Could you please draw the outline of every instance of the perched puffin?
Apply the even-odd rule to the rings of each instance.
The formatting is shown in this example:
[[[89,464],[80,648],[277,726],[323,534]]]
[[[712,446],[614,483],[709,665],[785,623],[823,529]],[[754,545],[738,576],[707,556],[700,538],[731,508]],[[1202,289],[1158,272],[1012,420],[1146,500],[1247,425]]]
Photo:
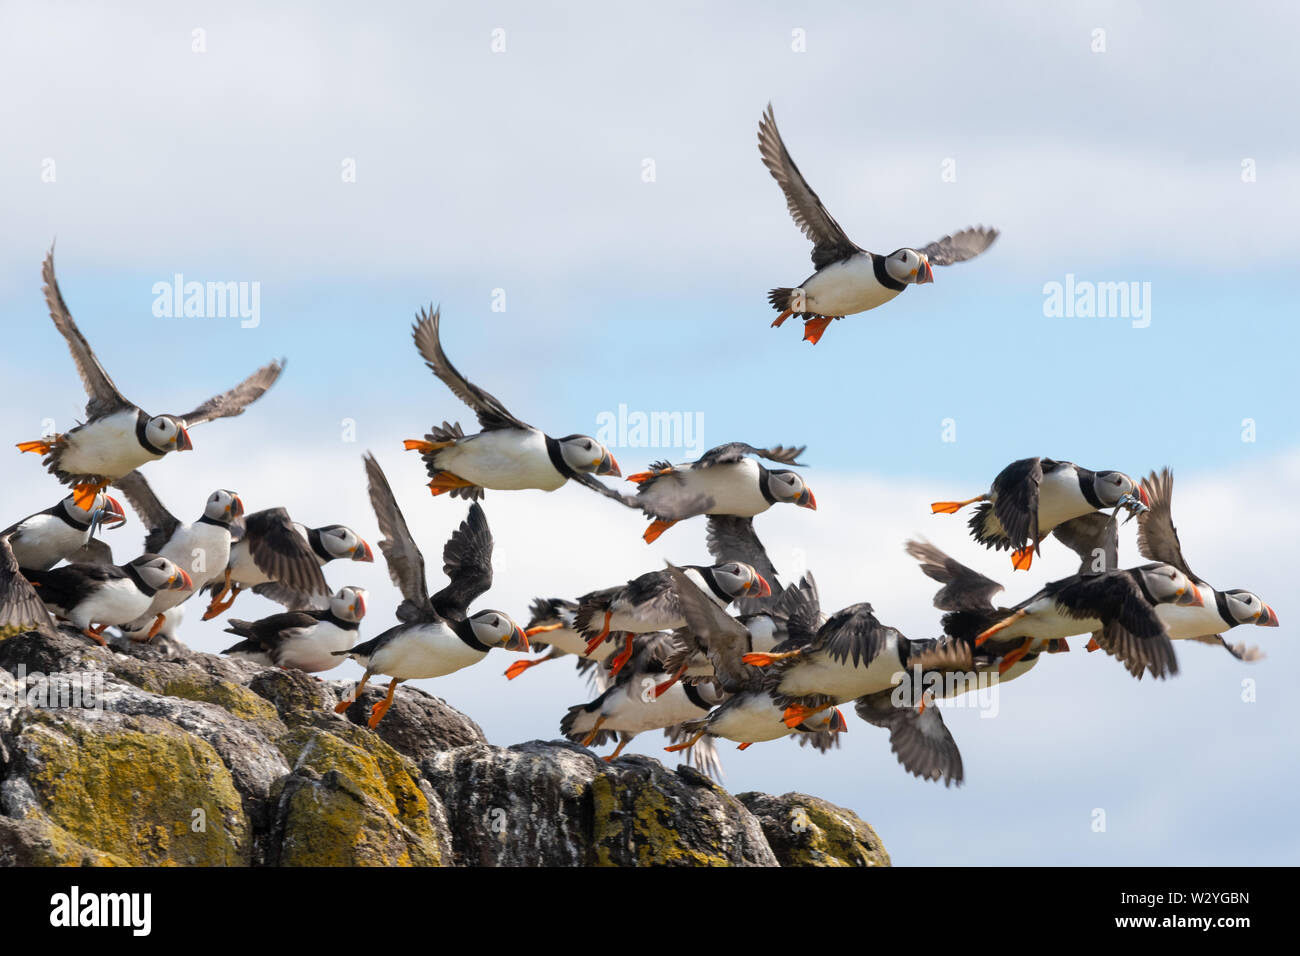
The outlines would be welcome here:
[[[392,704],[397,685],[404,680],[443,676],[483,660],[489,650],[512,641],[525,648],[529,645],[522,629],[504,612],[483,609],[469,616],[467,607],[491,587],[493,539],[481,506],[472,503],[467,517],[444,545],[443,557],[448,586],[429,596],[422,555],[411,534],[382,469],[372,455],[364,456],[371,502],[383,537],[379,543],[393,581],[404,597],[395,614],[402,623],[353,648],[334,652],[336,656],[347,656],[362,665],[365,672],[352,693],[334,708],[342,714],[355,700],[372,675],[381,674],[391,677],[386,697],[373,707],[368,726],[375,728]]]
[[[588,642],[576,629],[575,619],[578,608],[577,602],[561,599],[537,598],[531,603],[529,623],[523,628],[533,650],[547,652],[544,656],[514,661],[504,673],[511,681],[533,666],[568,655],[576,655],[581,660],[599,664],[607,660],[615,649],[613,644],[603,642],[590,656],[586,650]],[[542,642],[534,639],[540,636],[545,636]]]
[[[95,564],[66,564],[46,571],[26,570],[25,575],[47,607],[101,645],[105,645],[103,633],[107,626],[122,626],[137,620],[146,613],[159,593],[167,591],[192,591],[193,583],[187,572],[162,555],[147,553],[122,566]]]
[[[330,599],[328,608],[296,610],[275,614],[253,622],[231,619],[225,631],[245,639],[220,653],[254,662],[313,673],[332,669],[343,662],[337,652],[349,650],[355,643],[360,623],[366,612],[366,590],[349,586],[341,589]]]
[[[945,501],[932,503],[932,513],[955,513],[971,503],[982,503],[969,521],[972,536],[980,545],[998,550],[1012,549],[1012,566],[1018,570],[1029,570],[1034,553],[1040,553],[1041,540],[1054,530],[1063,541],[1074,528],[1070,523],[1106,508],[1126,508],[1135,514],[1147,507],[1146,492],[1129,475],[1116,471],[1091,471],[1067,461],[1058,461],[1047,458],[1028,458],[1013,462],[998,474],[988,492],[963,501]]]
[[[87,420],[65,433],[17,444],[20,451],[43,454],[45,467],[63,483],[73,485],[77,503],[84,507],[110,484],[139,467],[171,452],[192,449],[188,428],[214,419],[238,415],[277,381],[284,362],[270,362],[234,388],[212,398],[185,414],[152,416],[127,400],[117,389],[75,323],[63,299],[55,277],[51,250],[43,264],[44,293],[54,324],[66,340],[90,399],[85,408]]]
[[[686,739],[667,748],[671,752],[690,749],[705,735],[719,736],[738,742],[743,750],[753,743],[772,740],[798,733],[817,734],[822,732],[837,733],[846,729],[843,715],[837,710],[789,726],[784,720],[784,709],[772,696],[774,681],[765,669],[744,665],[742,658],[750,649],[750,634],[742,623],[729,615],[679,569],[670,565],[669,569],[687,627],[712,662],[717,687],[731,696],[708,715],[687,725],[690,734]]]
[[[591,437],[577,434],[555,439],[512,415],[499,400],[463,377],[447,359],[439,338],[440,310],[431,314],[422,309],[412,331],[416,347],[433,373],[476,414],[483,431],[466,437],[459,424],[443,423],[442,427],[433,427],[424,440],[406,439],[405,449],[419,451],[430,476],[429,488],[434,496],[445,493],[473,500],[482,497],[485,489],[513,490],[524,489],[556,490],[571,479],[630,507],[628,497],[602,484],[593,475],[622,476],[616,461],[604,446]]]
[[[1122,662],[1137,677],[1146,668],[1158,679],[1177,673],[1177,662],[1168,633],[1155,608],[1161,604],[1200,607],[1204,600],[1198,588],[1176,567],[1163,563],[1153,563],[1132,568],[1108,571],[1100,574],[1078,574],[1052,582],[1011,609],[997,609],[994,622],[976,635],[972,645],[978,649],[994,639],[1000,646],[1014,645],[1003,657],[1003,666],[1018,660],[1027,653],[1045,648],[1050,641],[1091,633],[1094,641]]]
[[[208,620],[228,610],[243,590],[250,589],[293,610],[309,607],[324,608],[330,591],[321,569],[329,562],[340,559],[373,562],[373,552],[369,544],[350,528],[339,523],[312,529],[292,520],[285,508],[271,508],[249,514],[232,526],[233,541],[225,574],[221,582],[207,585],[204,589],[214,592],[202,619]]]
[[[1178,569],[1194,584],[1206,599],[1201,606],[1161,604],[1155,609],[1171,640],[1185,639],[1220,645],[1240,660],[1251,661],[1263,656],[1260,651],[1243,643],[1228,644],[1221,633],[1244,624],[1272,627],[1279,625],[1278,614],[1256,594],[1242,589],[1218,590],[1193,573],[1182,555],[1179,537],[1173,523],[1171,510],[1173,478],[1170,470],[1166,468],[1158,474],[1153,472],[1143,480],[1143,489],[1150,509],[1138,517],[1138,547],[1144,558],[1169,564]]]
[[[858,247],[827,211],[799,171],[781,139],[770,103],[759,125],[759,149],[764,164],[784,192],[790,214],[804,235],[813,242],[812,260],[816,271],[797,288],[774,288],[769,295],[770,303],[780,314],[772,324],[777,327],[793,314],[805,321],[804,340],[817,344],[831,320],[873,309],[894,298],[911,284],[933,283],[932,265],[946,266],[975,257],[987,249],[1000,233],[994,228],[974,227],[949,235],[920,249],[905,247],[883,256]]]
[[[208,497],[201,515],[192,523],[183,523],[163,506],[140,472],[133,472],[115,482],[140,516],[147,530],[145,552],[160,554],[180,566],[188,566],[194,571],[190,587],[160,592],[138,622],[133,622],[133,629],[140,629],[151,616],[154,620],[146,636],[146,641],[156,635],[164,623],[164,613],[170,608],[186,601],[201,587],[222,577],[229,562],[232,524],[244,513],[243,503],[235,492],[219,488]]]
[[[98,527],[116,527],[126,520],[123,508],[116,499],[102,493],[95,495],[86,509],[78,505],[74,495],[69,495],[49,508],[21,520],[0,533],[8,536],[13,553],[20,567],[46,571],[61,561],[86,561],[93,553],[108,557],[111,564],[111,552],[107,545],[93,536]]]
[[[568,739],[588,747],[603,743],[609,733],[619,732],[620,740],[618,748],[604,759],[611,762],[637,734],[648,730],[665,729],[703,716],[726,697],[709,683],[678,683],[666,694],[656,695],[653,689],[668,676],[662,669],[662,656],[670,649],[663,634],[639,634],[634,641],[630,662],[607,690],[591,701],[570,708],[561,722],[561,733]]]
[[[781,502],[816,510],[816,499],[799,474],[787,469],[769,470],[757,461],[759,457],[784,464],[797,465],[804,448],[758,448],[742,442],[732,442],[711,449],[695,462],[676,465],[661,461],[652,464],[649,471],[630,475],[627,480],[639,484],[635,504],[653,519],[643,536],[647,543],[653,542],[665,531],[679,521],[700,514],[752,517]]]
[[[54,635],[56,626],[41,598],[31,583],[23,574],[16,559],[10,543],[14,533],[11,528],[0,533],[0,641],[25,632],[35,632],[50,636]]]
[[[666,569],[643,574],[622,586],[589,593],[580,598],[574,626],[588,639],[586,652],[593,655],[603,642],[617,634],[624,634],[625,648],[611,660],[611,672],[615,677],[631,656],[634,634],[677,629],[685,625],[670,572]],[[769,583],[748,564],[732,561],[710,567],[690,566],[681,569],[682,573],[705,590],[720,607],[725,607],[740,598],[748,596],[761,597],[772,593]]]

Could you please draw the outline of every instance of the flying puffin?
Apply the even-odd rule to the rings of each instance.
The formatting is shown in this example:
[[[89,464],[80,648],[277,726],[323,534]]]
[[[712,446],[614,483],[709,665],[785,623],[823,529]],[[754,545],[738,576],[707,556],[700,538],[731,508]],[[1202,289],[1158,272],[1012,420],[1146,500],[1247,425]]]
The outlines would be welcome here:
[[[750,651],[751,635],[742,623],[729,615],[679,569],[670,564],[669,569],[687,627],[712,662],[716,686],[730,696],[718,707],[703,718],[690,722],[685,729],[690,732],[686,739],[665,749],[672,752],[690,749],[705,735],[719,736],[738,742],[742,750],[756,742],[774,740],[797,733],[817,734],[821,732],[837,733],[846,730],[843,714],[836,710],[790,725],[785,724],[783,710],[771,693],[774,682],[766,670],[743,664],[742,657]]]
[[[911,640],[894,628],[883,625],[876,618],[870,604],[864,602],[850,606],[828,617],[812,636],[792,629],[790,649],[743,655],[742,662],[755,667],[773,667],[770,688],[779,705],[784,705],[783,718],[788,727],[804,724],[829,707],[855,700],[855,710],[864,721],[888,730],[892,749],[905,769],[919,777],[932,780],[943,779],[946,787],[963,781],[963,768],[959,750],[937,708],[926,706],[925,700],[894,702],[895,689],[902,676],[918,670],[917,657],[933,650],[936,640]]]
[[[620,740],[617,749],[603,759],[613,761],[636,735],[644,731],[669,728],[704,715],[726,697],[708,682],[676,684],[671,692],[657,696],[653,689],[667,677],[662,666],[663,654],[671,649],[661,633],[637,635],[629,666],[625,667],[606,691],[587,703],[570,707],[561,723],[561,734],[587,748],[604,743],[609,734],[618,732]]]
[[[575,629],[575,619],[578,608],[577,602],[561,599],[535,598],[530,608],[530,619],[523,629],[533,650],[547,652],[544,656],[518,660],[512,663],[504,673],[511,681],[533,666],[568,655],[577,655],[580,663],[599,664],[607,660],[615,649],[613,644],[603,643],[589,656],[586,651],[588,641]],[[544,635],[544,641],[534,640]]]
[[[975,227],[951,234],[920,249],[904,247],[884,256],[857,247],[828,212],[800,172],[781,139],[770,103],[759,125],[758,141],[762,161],[785,194],[789,213],[805,236],[813,242],[812,260],[816,271],[797,288],[774,288],[769,295],[770,303],[780,314],[772,324],[777,327],[794,314],[805,321],[804,340],[817,344],[831,320],[873,309],[897,297],[908,285],[934,282],[931,266],[946,266],[975,257],[987,249],[999,234],[995,228]]]
[[[194,572],[191,586],[182,590],[174,589],[159,593],[148,610],[134,625],[135,630],[142,627],[150,616],[155,620],[147,633],[146,640],[155,636],[164,624],[164,611],[188,600],[202,585],[221,579],[229,561],[232,525],[244,511],[243,503],[235,492],[219,488],[209,496],[198,519],[190,523],[183,523],[162,504],[140,472],[133,472],[115,481],[139,515],[147,530],[145,552],[160,554],[180,566],[189,566]]]
[[[444,545],[443,557],[448,586],[429,596],[423,557],[411,534],[382,469],[371,454],[364,456],[371,502],[383,537],[379,543],[393,581],[404,597],[395,614],[402,623],[353,648],[333,652],[362,664],[365,672],[353,691],[334,708],[342,714],[355,700],[372,675],[381,674],[391,677],[386,697],[373,707],[368,726],[375,728],[392,704],[397,685],[404,680],[442,676],[479,662],[492,649],[513,641],[525,648],[529,645],[522,629],[504,612],[483,609],[469,616],[467,607],[491,587],[493,539],[481,506],[472,503],[467,517]]]
[[[604,485],[592,475],[622,476],[616,461],[604,446],[591,437],[577,434],[555,439],[512,415],[499,400],[463,377],[447,359],[439,338],[440,310],[430,313],[422,309],[412,331],[416,346],[431,371],[476,414],[483,431],[466,437],[459,424],[436,425],[424,439],[406,439],[405,449],[419,451],[431,478],[428,486],[434,496],[445,493],[473,500],[482,497],[485,489],[513,490],[524,489],[556,490],[571,479],[630,507],[628,497]]]
[[[11,528],[0,533],[0,641],[27,632],[35,632],[52,637],[56,631],[56,626],[48,610],[30,581],[24,576],[11,547],[11,540],[14,534]]]
[[[1166,468],[1158,474],[1153,472],[1143,480],[1143,489],[1150,509],[1138,516],[1138,547],[1144,558],[1169,564],[1181,571],[1198,589],[1206,599],[1201,606],[1157,605],[1156,612],[1172,640],[1192,640],[1221,646],[1240,660],[1251,661],[1263,656],[1260,651],[1243,643],[1227,644],[1222,632],[1244,624],[1272,627],[1279,626],[1278,614],[1256,594],[1242,589],[1218,590],[1193,573],[1182,555],[1179,537],[1173,523],[1171,510],[1173,478],[1170,470]]]
[[[788,469],[769,470],[758,462],[756,457],[794,466],[805,448],[758,448],[742,442],[732,442],[711,449],[694,462],[676,465],[661,461],[652,464],[649,471],[630,475],[627,480],[638,484],[635,504],[653,519],[643,536],[648,544],[679,521],[701,514],[752,517],[765,511],[778,501],[816,510],[816,499],[799,474]]]
[[[85,509],[78,505],[74,495],[69,495],[49,508],[21,520],[0,533],[9,536],[10,545],[19,566],[28,569],[47,570],[61,561],[87,561],[93,555],[106,557],[111,564],[111,551],[106,544],[93,536],[98,527],[117,527],[126,520],[123,508],[117,500],[105,494],[96,494]]]
[[[1074,528],[1070,523],[1106,508],[1125,508],[1135,514],[1147,507],[1146,492],[1129,475],[1116,471],[1091,471],[1067,461],[1058,461],[1047,458],[1028,458],[1013,462],[998,474],[988,492],[963,501],[944,501],[932,503],[932,513],[953,514],[970,503],[982,503],[968,522],[972,535],[980,545],[998,550],[1012,549],[1012,567],[1022,571],[1030,568],[1034,553],[1040,553],[1041,540],[1054,531],[1064,541]]]
[[[1139,677],[1145,667],[1157,679],[1178,673],[1176,658],[1165,626],[1155,609],[1161,604],[1174,604],[1184,607],[1201,607],[1204,596],[1179,568],[1163,563],[1151,563],[1133,568],[1108,571],[1098,574],[1078,574],[1052,582],[1011,609],[999,609],[990,616],[996,619],[976,635],[972,645],[978,649],[991,641],[1013,648],[1003,656],[1003,665],[1019,660],[1025,653],[1042,650],[1050,641],[1091,633],[1094,640]]]
[[[43,454],[45,467],[63,483],[72,486],[78,504],[84,507],[110,484],[139,467],[171,452],[192,449],[188,428],[214,419],[242,414],[246,406],[261,396],[279,378],[284,362],[271,362],[232,389],[210,399],[185,414],[151,416],[125,398],[118,390],[75,323],[63,299],[55,277],[52,249],[43,262],[44,293],[52,320],[68,344],[89,397],[85,412],[88,420],[64,433],[18,444],[19,451]]]
[[[130,624],[146,614],[158,593],[171,590],[191,592],[194,584],[187,572],[162,555],[146,553],[123,566],[95,564],[66,564],[46,571],[28,570],[23,572],[47,607],[101,645],[107,644],[102,636],[106,627]]]
[[[322,610],[330,591],[321,569],[329,562],[340,559],[373,562],[373,552],[368,543],[349,527],[337,523],[312,529],[292,520],[285,508],[271,508],[249,514],[232,526],[233,541],[224,577],[220,582],[207,585],[204,589],[214,592],[202,620],[208,620],[228,610],[243,590],[250,589],[293,610],[311,607]]]
[[[676,629],[685,625],[670,572],[666,569],[640,575],[623,586],[592,592],[580,598],[574,626],[588,639],[586,652],[593,655],[604,641],[621,634],[625,642],[624,649],[611,660],[611,673],[615,677],[631,656],[635,634]],[[732,561],[710,567],[688,566],[681,569],[682,573],[702,588],[721,608],[745,596],[763,597],[772,593],[769,583],[748,564]]]
[[[225,631],[245,639],[220,653],[256,663],[300,670],[311,673],[332,669],[343,662],[337,652],[349,650],[355,643],[360,623],[366,612],[365,589],[349,586],[341,589],[331,597],[328,608],[296,610],[275,614],[253,622],[231,619]]]

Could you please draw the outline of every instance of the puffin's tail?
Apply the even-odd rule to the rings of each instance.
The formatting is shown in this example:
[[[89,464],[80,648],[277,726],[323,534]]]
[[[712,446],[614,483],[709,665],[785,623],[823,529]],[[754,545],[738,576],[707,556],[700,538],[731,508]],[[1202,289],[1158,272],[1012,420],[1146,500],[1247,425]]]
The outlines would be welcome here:
[[[224,632],[243,637],[251,637],[253,632],[252,630],[253,626],[252,622],[236,619],[227,619],[228,627],[224,629]]]
[[[774,309],[779,312],[794,311],[790,303],[796,290],[794,288],[782,287],[772,289],[769,293],[769,301]]]

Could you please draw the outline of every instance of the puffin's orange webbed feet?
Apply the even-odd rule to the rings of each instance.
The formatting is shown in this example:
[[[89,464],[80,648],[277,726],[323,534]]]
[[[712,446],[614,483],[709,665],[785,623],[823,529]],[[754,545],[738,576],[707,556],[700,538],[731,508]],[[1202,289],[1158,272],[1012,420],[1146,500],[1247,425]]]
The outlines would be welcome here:
[[[823,316],[811,319],[805,321],[804,340],[814,345],[818,343],[829,325],[835,318]]]
[[[652,543],[667,530],[677,523],[676,521],[668,521],[660,519],[654,519],[644,533],[643,538],[646,543]]]

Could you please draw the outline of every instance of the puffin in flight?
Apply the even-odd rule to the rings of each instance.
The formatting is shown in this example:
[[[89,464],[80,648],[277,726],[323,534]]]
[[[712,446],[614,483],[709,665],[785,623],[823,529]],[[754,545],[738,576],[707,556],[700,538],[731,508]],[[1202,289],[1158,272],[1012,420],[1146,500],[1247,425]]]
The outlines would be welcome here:
[[[750,518],[766,511],[775,503],[788,503],[816,510],[815,497],[800,475],[790,469],[768,469],[755,460],[759,458],[794,466],[806,446],[760,448],[741,442],[732,442],[711,449],[694,462],[678,465],[662,462],[652,463],[649,471],[630,475],[628,480],[638,485],[635,504],[653,519],[642,538],[649,544],[680,520],[703,514]]]
[[[1134,514],[1143,511],[1149,504],[1145,490],[1132,478],[1119,471],[1092,471],[1070,462],[1036,457],[1014,461],[998,474],[987,492],[962,501],[943,501],[931,503],[932,513],[953,514],[971,503],[981,503],[968,524],[975,541],[989,549],[1012,550],[1012,566],[1017,570],[1029,569],[1042,541],[1051,532],[1077,551],[1084,538],[1095,537],[1091,516],[1104,508],[1125,508]]]
[[[405,680],[444,676],[481,661],[491,649],[513,643],[526,649],[529,643],[522,629],[504,612],[483,609],[470,615],[467,607],[491,587],[493,539],[481,506],[473,503],[465,520],[447,541],[443,551],[444,571],[450,582],[436,594],[429,595],[424,561],[382,469],[371,454],[363,456],[369,481],[369,494],[382,536],[379,544],[391,578],[404,597],[395,614],[402,623],[357,646],[333,652],[335,656],[351,658],[365,668],[361,679],[334,709],[340,714],[348,710],[372,675],[381,674],[391,677],[386,697],[373,706],[368,723],[374,729],[392,705],[397,685]]]
[[[46,302],[56,328],[65,337],[89,398],[85,412],[87,420],[67,432],[17,444],[20,451],[43,454],[45,467],[63,483],[73,486],[76,504],[84,508],[110,484],[148,462],[157,460],[169,453],[192,448],[188,428],[218,418],[236,416],[274,384],[283,370],[283,362],[270,362],[234,388],[212,398],[187,413],[152,416],[125,398],[118,390],[75,323],[55,280],[52,249],[43,262],[42,272]]]
[[[485,489],[505,490],[530,489],[554,491],[571,479],[630,507],[629,498],[603,484],[592,475],[622,476],[617,463],[605,446],[589,436],[575,434],[556,439],[517,418],[497,399],[462,376],[450,362],[440,344],[440,310],[421,312],[412,332],[416,347],[432,372],[475,413],[483,431],[466,437],[458,423],[434,426],[424,439],[406,439],[405,449],[419,451],[430,476],[428,487],[435,496],[445,493],[472,500],[482,497]]]
[[[779,134],[770,103],[759,124],[758,143],[763,162],[784,192],[790,214],[805,236],[813,242],[812,259],[816,272],[795,288],[777,287],[769,293],[770,303],[780,314],[772,324],[777,327],[794,314],[805,321],[804,339],[816,345],[832,320],[873,309],[893,299],[909,285],[934,282],[932,266],[946,266],[973,258],[986,250],[998,236],[998,230],[979,226],[948,235],[919,249],[904,247],[883,256],[858,247],[828,212],[795,165]]]

